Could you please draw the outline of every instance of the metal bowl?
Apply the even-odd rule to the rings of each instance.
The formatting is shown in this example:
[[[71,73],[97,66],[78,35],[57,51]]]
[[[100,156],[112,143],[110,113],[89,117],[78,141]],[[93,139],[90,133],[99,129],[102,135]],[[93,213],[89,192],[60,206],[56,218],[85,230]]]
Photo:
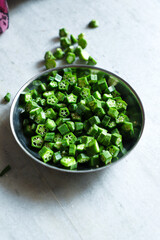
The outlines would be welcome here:
[[[66,66],[59,67],[45,71],[39,74],[32,78],[26,83],[22,87],[18,92],[15,97],[12,104],[10,114],[10,124],[13,135],[15,139],[19,145],[27,155],[37,162],[41,164],[46,167],[64,172],[81,173],[91,172],[98,171],[102,169],[107,168],[113,165],[121,159],[127,156],[130,151],[135,147],[139,140],[142,134],[145,120],[144,115],[144,110],[140,99],[135,91],[128,83],[118,76],[106,70],[97,67],[82,65],[64,65]],[[32,89],[37,79],[42,79],[52,71],[60,71],[68,67],[72,68],[76,68],[85,70],[90,69],[95,72],[100,72],[113,75],[116,79],[112,83],[121,94],[122,98],[127,102],[128,106],[127,110],[130,118],[134,125],[135,133],[133,138],[126,142],[125,141],[124,147],[126,151],[122,154],[118,155],[118,160],[115,161],[108,165],[97,168],[91,169],[93,168],[84,168],[77,170],[70,170],[57,167],[48,163],[41,162],[39,155],[34,151],[30,148],[29,143],[24,134],[22,130],[22,124],[20,118],[21,109],[19,106],[20,98],[20,94],[27,88]]]

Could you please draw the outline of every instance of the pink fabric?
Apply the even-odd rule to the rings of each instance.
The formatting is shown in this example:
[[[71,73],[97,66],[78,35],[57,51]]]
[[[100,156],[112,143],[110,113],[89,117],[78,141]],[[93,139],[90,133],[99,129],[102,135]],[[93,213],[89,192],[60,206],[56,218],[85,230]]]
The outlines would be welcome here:
[[[8,8],[7,1],[5,0],[0,0],[0,33],[2,33],[8,28],[9,24]]]

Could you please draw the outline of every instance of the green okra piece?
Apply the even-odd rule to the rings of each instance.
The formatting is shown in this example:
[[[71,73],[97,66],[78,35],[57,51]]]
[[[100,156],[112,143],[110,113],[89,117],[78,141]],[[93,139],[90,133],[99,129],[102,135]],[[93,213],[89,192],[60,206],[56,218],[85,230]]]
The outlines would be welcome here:
[[[41,148],[43,144],[43,140],[42,136],[38,135],[31,137],[31,146],[35,148]]]

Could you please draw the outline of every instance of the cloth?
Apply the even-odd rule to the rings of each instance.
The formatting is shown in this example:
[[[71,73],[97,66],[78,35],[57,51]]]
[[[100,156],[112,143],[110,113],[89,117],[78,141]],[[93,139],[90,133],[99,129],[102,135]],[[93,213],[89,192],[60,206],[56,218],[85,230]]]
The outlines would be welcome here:
[[[0,34],[4,32],[9,26],[9,18],[8,9],[8,5],[6,0],[0,0]]]

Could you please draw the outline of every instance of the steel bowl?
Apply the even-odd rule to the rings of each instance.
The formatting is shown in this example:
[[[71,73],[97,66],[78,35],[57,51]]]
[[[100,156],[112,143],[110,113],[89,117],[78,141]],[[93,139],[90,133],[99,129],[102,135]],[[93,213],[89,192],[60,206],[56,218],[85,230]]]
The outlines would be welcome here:
[[[124,80],[118,76],[104,69],[92,66],[82,65],[66,65],[63,66],[47,70],[35,76],[25,83],[20,89],[16,95],[13,101],[10,112],[10,124],[13,135],[16,141],[23,151],[30,157],[35,161],[46,167],[57,170],[65,172],[76,173],[85,173],[97,171],[107,168],[113,165],[128,155],[128,154],[136,145],[140,139],[144,128],[145,119],[144,110],[142,103],[139,97],[133,88]],[[124,146],[125,150],[123,154],[118,155],[118,160],[115,161],[108,165],[97,168],[81,168],[77,170],[70,170],[62,168],[57,167],[48,163],[44,163],[40,158],[38,154],[30,148],[30,144],[24,135],[22,128],[22,125],[20,116],[21,112],[20,103],[20,94],[27,88],[32,89],[36,83],[37,78],[41,80],[52,71],[60,71],[67,67],[82,69],[86,71],[89,69],[94,72],[101,72],[105,74],[109,74],[117,78],[113,80],[112,85],[116,86],[116,90],[120,92],[123,99],[127,102],[128,106],[127,110],[130,118],[134,125],[135,132],[133,137],[129,141],[125,142]]]

